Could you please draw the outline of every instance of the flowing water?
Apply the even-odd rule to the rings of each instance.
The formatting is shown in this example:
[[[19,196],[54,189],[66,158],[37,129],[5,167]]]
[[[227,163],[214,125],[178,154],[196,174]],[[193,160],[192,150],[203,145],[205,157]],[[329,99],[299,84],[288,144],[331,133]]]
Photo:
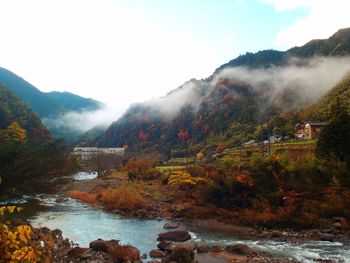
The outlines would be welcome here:
[[[151,249],[155,249],[157,244],[156,240],[157,234],[163,231],[163,225],[168,221],[164,220],[147,220],[125,217],[118,215],[105,212],[98,208],[93,208],[78,201],[69,198],[63,200],[58,196],[37,196],[33,198],[26,197],[16,200],[24,205],[28,202],[28,206],[33,207],[32,203],[39,203],[45,207],[33,215],[29,215],[29,219],[33,226],[39,227],[44,226],[48,227],[52,229],[58,228],[62,230],[64,235],[81,246],[88,246],[90,242],[99,238],[106,239],[118,239],[124,244],[130,244],[139,248],[142,253],[148,253]],[[302,262],[314,262],[313,260],[318,258],[329,259],[333,259],[339,262],[350,262],[350,242],[343,242],[305,241],[296,243],[288,242],[280,242],[269,240],[248,239],[220,232],[216,232],[189,226],[189,228],[192,237],[192,241],[198,241],[210,244],[225,245],[236,243],[244,243],[258,250],[267,252],[273,255],[296,259]],[[82,180],[84,175],[80,174],[78,179]],[[86,179],[92,176],[87,174]]]

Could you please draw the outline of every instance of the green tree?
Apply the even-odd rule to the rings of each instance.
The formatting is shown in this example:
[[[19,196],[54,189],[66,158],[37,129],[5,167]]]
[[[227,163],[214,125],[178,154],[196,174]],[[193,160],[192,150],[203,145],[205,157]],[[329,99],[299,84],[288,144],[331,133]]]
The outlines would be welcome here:
[[[341,161],[346,162],[349,167],[350,165],[350,117],[347,113],[343,112],[337,116],[327,125],[323,128],[318,139],[316,151],[319,156],[325,159],[330,159],[334,157],[338,158]]]

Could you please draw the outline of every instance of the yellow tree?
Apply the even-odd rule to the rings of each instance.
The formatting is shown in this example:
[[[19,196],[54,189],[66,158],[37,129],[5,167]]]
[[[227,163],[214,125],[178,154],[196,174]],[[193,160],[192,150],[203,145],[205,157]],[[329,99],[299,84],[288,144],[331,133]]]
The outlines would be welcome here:
[[[26,262],[30,263],[35,262],[39,262],[41,258],[42,247],[33,240],[32,239],[32,228],[28,225],[14,225],[9,221],[5,219],[5,213],[12,214],[21,210],[21,208],[13,206],[6,206],[4,207],[0,207],[0,262]]]
[[[8,136],[12,139],[19,142],[25,142],[27,137],[26,135],[26,131],[16,122],[12,122],[6,129]]]
[[[174,171],[170,176],[168,182],[170,185],[177,186],[186,191],[189,196],[198,204],[199,203],[198,201],[193,194],[193,191],[197,185],[198,185],[205,182],[204,178],[200,177],[194,177],[189,173],[185,171]]]

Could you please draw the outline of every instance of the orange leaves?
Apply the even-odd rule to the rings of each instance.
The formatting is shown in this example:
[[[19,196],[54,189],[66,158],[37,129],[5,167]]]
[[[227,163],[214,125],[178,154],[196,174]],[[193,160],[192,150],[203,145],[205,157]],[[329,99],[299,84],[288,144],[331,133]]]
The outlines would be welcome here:
[[[74,191],[70,191],[68,194],[72,197],[91,204],[95,204],[102,205],[109,210],[118,209],[124,211],[133,211],[145,207],[145,203],[143,198],[133,185],[125,184],[112,188],[108,188],[100,189],[95,192],[91,193],[84,192],[76,190]]]
[[[142,130],[139,134],[139,139],[142,143],[143,142],[147,141],[148,137],[147,133],[146,133],[143,131]]]
[[[178,133],[178,137],[181,141],[185,141],[189,138],[189,134],[187,130],[185,129],[180,129]]]
[[[250,188],[251,187],[254,185],[254,181],[250,176],[249,174],[245,173],[238,173],[240,174],[236,174],[235,177],[238,182]]]
[[[198,160],[199,159],[202,159],[204,157],[204,153],[201,151],[199,152],[198,152],[196,156]]]
[[[69,191],[68,194],[70,197],[81,200],[81,201],[92,204],[96,204],[97,202],[97,196],[96,194],[88,193],[82,191],[76,190],[72,190],[74,191]]]

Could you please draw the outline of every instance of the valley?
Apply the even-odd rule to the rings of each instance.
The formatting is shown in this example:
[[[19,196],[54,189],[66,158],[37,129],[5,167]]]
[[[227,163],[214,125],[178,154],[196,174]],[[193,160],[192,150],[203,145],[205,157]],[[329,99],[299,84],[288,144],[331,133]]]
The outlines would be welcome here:
[[[25,80],[4,68],[0,69],[0,237],[0,262],[160,262],[164,263],[257,262],[346,262],[350,261],[350,52],[350,28],[338,31],[327,39],[313,40],[304,45],[283,51],[267,50],[242,55],[218,67],[213,74],[204,79],[192,79],[162,97],[133,104],[106,128],[98,125],[84,131],[87,114],[95,120],[101,118],[102,102],[65,92],[42,92]]]

